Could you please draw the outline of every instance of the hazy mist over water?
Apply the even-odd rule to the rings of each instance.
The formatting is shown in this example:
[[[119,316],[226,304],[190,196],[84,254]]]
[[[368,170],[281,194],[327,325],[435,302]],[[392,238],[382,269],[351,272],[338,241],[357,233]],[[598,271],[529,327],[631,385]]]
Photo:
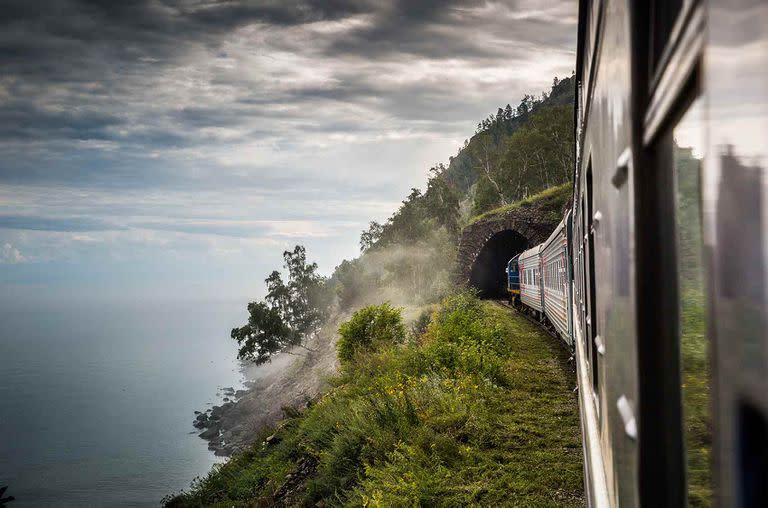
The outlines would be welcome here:
[[[4,304],[0,311],[0,485],[9,485],[8,494],[17,497],[11,506],[158,505],[163,496],[187,487],[195,476],[206,473],[217,460],[191,425],[194,410],[207,408],[206,403],[221,403],[221,397],[216,397],[217,387],[232,386],[237,389],[242,378],[236,358],[236,344],[227,336],[230,329],[245,319],[245,302],[219,303],[91,303],[85,306],[72,301],[46,305]]]

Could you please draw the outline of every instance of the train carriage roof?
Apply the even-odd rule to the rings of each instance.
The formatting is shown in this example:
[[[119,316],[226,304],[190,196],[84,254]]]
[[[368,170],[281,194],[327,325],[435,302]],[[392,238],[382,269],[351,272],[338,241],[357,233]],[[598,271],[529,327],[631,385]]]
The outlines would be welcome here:
[[[541,245],[544,250],[554,241],[559,237],[564,235],[565,226],[567,217],[560,221],[560,222],[556,227],[549,237]]]
[[[542,243],[536,246],[523,252],[519,256],[519,261],[524,262],[533,258],[538,259],[540,252],[542,248]]]

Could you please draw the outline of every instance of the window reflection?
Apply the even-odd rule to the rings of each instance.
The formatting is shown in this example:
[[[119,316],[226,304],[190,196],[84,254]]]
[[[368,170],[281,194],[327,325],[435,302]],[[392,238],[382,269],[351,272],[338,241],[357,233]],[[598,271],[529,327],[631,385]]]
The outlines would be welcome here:
[[[710,378],[708,355],[709,344],[706,334],[702,229],[701,188],[701,168],[703,156],[703,142],[700,100],[696,101],[675,128],[673,148],[676,191],[676,207],[680,319],[681,383],[684,423],[683,427],[687,468],[688,498],[690,506],[711,506],[712,500],[711,453]]]

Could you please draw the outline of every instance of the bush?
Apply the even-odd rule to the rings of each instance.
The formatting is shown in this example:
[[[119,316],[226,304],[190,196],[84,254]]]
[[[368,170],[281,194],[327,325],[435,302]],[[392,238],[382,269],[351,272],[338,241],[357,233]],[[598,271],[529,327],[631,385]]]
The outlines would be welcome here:
[[[421,312],[419,316],[411,325],[411,332],[412,336],[418,338],[422,336],[426,330],[431,321],[432,317],[432,309],[426,309]]]
[[[339,329],[340,337],[337,344],[338,356],[341,363],[348,362],[359,352],[377,349],[383,345],[388,345],[400,343],[405,339],[406,333],[401,314],[401,309],[392,307],[388,302],[380,305],[367,306],[355,312],[350,320],[343,323]]]

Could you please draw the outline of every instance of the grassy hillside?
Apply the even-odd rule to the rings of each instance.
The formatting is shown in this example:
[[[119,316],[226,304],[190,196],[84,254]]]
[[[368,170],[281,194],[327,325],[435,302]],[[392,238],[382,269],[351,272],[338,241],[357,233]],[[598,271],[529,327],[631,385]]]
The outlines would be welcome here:
[[[571,182],[567,182],[558,186],[548,188],[527,198],[505,205],[501,206],[474,216],[468,220],[468,225],[486,219],[503,214],[509,211],[529,206],[536,204],[543,205],[543,209],[553,214],[553,218],[559,220],[566,206],[571,201],[573,186]]]
[[[332,382],[334,387],[301,414],[291,414],[275,429],[264,432],[261,440],[248,452],[236,456],[193,484],[191,491],[166,501],[168,506],[431,506],[583,506],[582,463],[577,403],[572,391],[575,382],[564,348],[538,328],[494,303],[481,301],[467,292],[446,298],[427,319],[406,335],[397,310],[387,307],[372,307],[358,313],[342,332],[346,344],[340,373]]]

